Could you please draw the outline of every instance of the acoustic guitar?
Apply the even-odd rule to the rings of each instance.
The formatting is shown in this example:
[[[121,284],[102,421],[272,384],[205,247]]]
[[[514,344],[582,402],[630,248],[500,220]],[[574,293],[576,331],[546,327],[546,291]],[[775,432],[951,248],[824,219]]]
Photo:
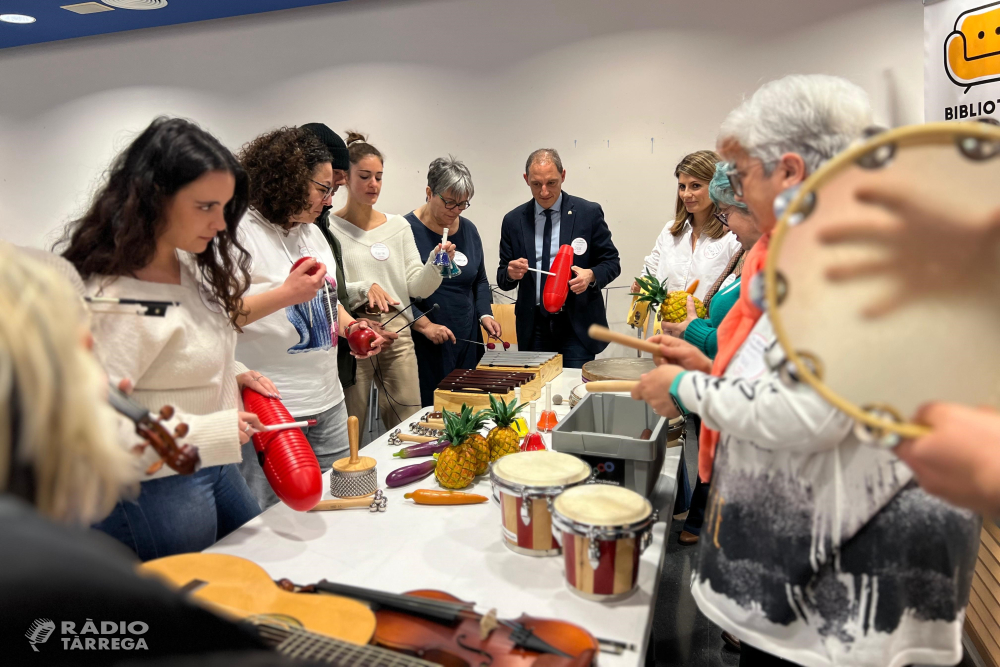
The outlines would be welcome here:
[[[192,599],[220,615],[239,620],[248,620],[257,626],[265,640],[278,639],[277,645],[286,640],[296,643],[301,640],[327,637],[338,640],[337,645],[345,643],[353,649],[368,643],[374,635],[376,624],[375,615],[364,603],[338,596],[315,596],[290,593],[279,588],[263,568],[249,560],[225,554],[192,553],[171,556],[149,561],[139,566],[139,573],[159,579],[168,586],[190,595]]]

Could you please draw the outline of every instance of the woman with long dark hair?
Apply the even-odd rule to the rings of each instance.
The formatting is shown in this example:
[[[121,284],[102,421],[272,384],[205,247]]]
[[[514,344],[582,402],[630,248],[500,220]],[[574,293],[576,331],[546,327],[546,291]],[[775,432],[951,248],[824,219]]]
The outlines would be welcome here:
[[[116,159],[86,214],[68,226],[61,254],[79,270],[89,295],[174,302],[162,317],[96,313],[92,316],[95,352],[112,381],[132,384],[132,398],[154,412],[168,404],[180,412],[189,429],[182,441],[198,446],[202,468],[192,475],[178,476],[166,466],[142,483],[138,498],[122,501],[96,527],[125,543],[144,560],[182,552],[201,551],[261,512],[235,464],[241,461],[241,446],[261,426],[255,415],[240,411],[239,389],[246,386],[267,395],[277,393],[268,379],[237,364],[234,355],[243,294],[249,283],[249,256],[237,240],[236,229],[248,205],[248,179],[233,154],[211,135],[185,119],[157,118]]]

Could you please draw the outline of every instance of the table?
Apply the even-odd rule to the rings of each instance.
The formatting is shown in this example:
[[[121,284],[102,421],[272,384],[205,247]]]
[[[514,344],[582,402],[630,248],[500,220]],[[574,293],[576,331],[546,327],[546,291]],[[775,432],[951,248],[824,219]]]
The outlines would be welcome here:
[[[669,449],[653,501],[661,520],[654,527],[652,544],[641,557],[638,591],[624,600],[612,603],[589,602],[573,594],[565,583],[562,557],[534,558],[513,553],[502,543],[499,505],[493,502],[466,506],[417,506],[402,498],[404,493],[417,488],[438,488],[433,478],[398,489],[384,489],[389,502],[386,513],[371,513],[363,509],[299,514],[280,502],[206,551],[246,557],[262,566],[273,579],[286,578],[303,585],[323,579],[398,593],[421,588],[439,589],[476,603],[480,611],[496,608],[500,618],[515,618],[523,613],[575,622],[596,636],[634,644],[637,649],[618,656],[603,653],[598,660],[602,667],[634,667],[644,663],[673,504],[681,448]],[[389,472],[414,461],[393,458],[386,434],[363,449],[363,454],[376,459],[380,487]],[[568,399],[571,389],[581,382],[580,369],[566,369],[553,382],[553,391]],[[481,476],[468,491],[491,496],[489,476]],[[569,411],[568,404],[553,407],[561,420]],[[324,498],[329,497],[329,485],[326,479]]]

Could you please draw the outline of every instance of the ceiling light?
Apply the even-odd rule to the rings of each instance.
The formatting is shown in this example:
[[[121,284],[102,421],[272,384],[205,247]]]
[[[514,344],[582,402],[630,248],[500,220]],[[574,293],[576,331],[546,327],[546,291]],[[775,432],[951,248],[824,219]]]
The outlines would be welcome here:
[[[95,2],[84,2],[75,4],[62,6],[61,8],[78,14],[90,14],[110,11],[114,11],[114,8]]]
[[[21,14],[0,14],[0,22],[15,24],[30,24],[36,21],[34,17]]]
[[[149,10],[162,9],[168,5],[168,0],[104,0],[105,4],[122,9],[133,10]]]

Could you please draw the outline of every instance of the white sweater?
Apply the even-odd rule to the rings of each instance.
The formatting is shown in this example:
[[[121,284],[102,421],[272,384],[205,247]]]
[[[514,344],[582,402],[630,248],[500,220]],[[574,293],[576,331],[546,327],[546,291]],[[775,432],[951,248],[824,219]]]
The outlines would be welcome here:
[[[425,262],[420,256],[409,223],[401,215],[387,215],[387,222],[372,230],[364,231],[339,216],[330,215],[331,229],[341,243],[350,310],[356,310],[367,301],[367,293],[373,283],[377,284],[400,303],[399,309],[408,306],[411,298],[427,298],[440,286],[442,279],[439,268],[433,265],[433,251]],[[402,317],[412,321],[411,310],[407,310]]]
[[[181,305],[168,307],[165,317],[120,314],[124,310],[113,306],[93,309],[92,324],[96,355],[114,385],[126,377],[135,385],[132,398],[155,414],[165,405],[173,406],[190,430],[182,442],[198,446],[202,468],[241,461],[237,414],[240,407],[236,375],[247,370],[235,361],[236,334],[222,310],[214,304],[209,308],[199,291],[197,267],[193,255],[178,251],[181,262],[181,285],[155,283],[127,277],[92,276],[86,283],[87,295],[172,301]],[[176,474],[165,464],[157,474],[143,479],[152,479]],[[122,442],[123,446],[130,447],[139,441],[135,435]],[[158,458],[148,450],[142,461],[150,463]]]
[[[950,665],[960,661],[962,625],[979,542],[980,518],[930,496],[912,482],[912,473],[891,451],[860,442],[853,433],[853,422],[805,383],[786,385],[765,361],[781,359],[770,319],[764,314],[720,378],[693,371],[680,375],[672,390],[685,408],[700,415],[706,425],[720,432],[692,594],[702,612],[715,623],[756,648],[807,667],[901,667],[912,664]]]

